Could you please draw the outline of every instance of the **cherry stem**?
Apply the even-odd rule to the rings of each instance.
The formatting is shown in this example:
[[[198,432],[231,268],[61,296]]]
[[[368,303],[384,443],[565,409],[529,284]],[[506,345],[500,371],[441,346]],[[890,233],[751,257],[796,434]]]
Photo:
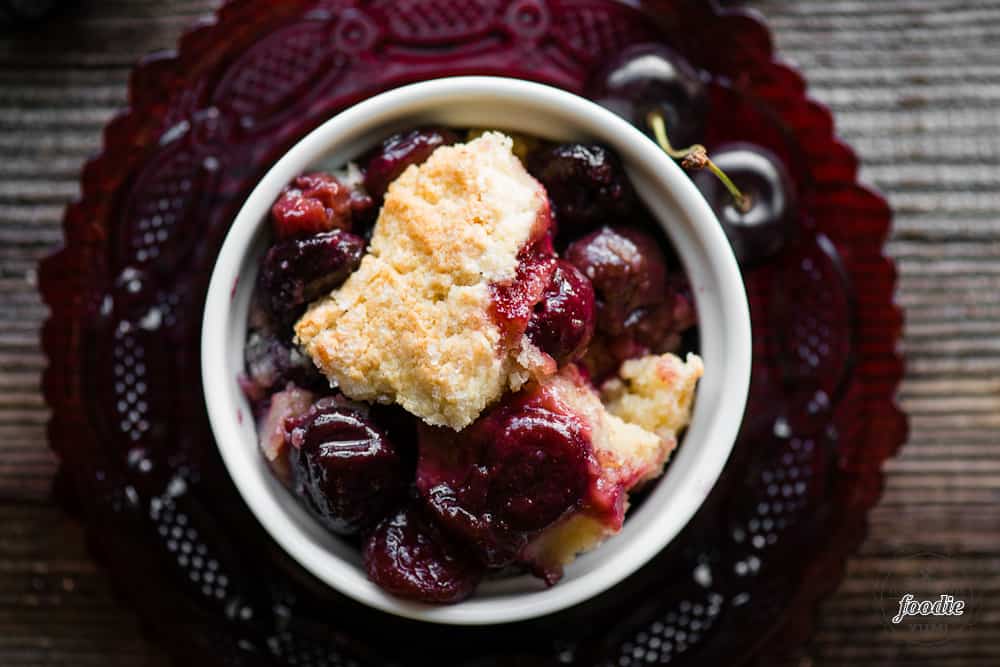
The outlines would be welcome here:
[[[659,111],[651,111],[647,116],[647,121],[654,134],[657,142],[667,155],[676,160],[680,160],[683,167],[687,169],[698,169],[707,168],[721,181],[733,198],[735,206],[740,212],[745,213],[750,210],[752,203],[749,197],[743,194],[731,179],[709,158],[706,148],[700,144],[695,144],[686,148],[678,149],[673,148],[667,136],[664,118]]]

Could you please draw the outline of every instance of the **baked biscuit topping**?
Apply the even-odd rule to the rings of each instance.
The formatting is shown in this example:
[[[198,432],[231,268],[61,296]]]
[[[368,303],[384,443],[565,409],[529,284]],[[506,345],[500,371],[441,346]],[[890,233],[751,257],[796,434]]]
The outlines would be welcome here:
[[[545,383],[546,387],[574,410],[589,425],[594,456],[599,465],[602,481],[597,487],[609,490],[604,504],[566,517],[537,536],[525,549],[525,558],[543,573],[557,573],[581,553],[591,550],[621,529],[627,504],[627,492],[639,485],[660,475],[664,464],[676,446],[679,433],[689,423],[695,386],[703,371],[702,361],[697,355],[689,354],[686,363],[671,354],[647,356],[625,362],[617,378],[605,383],[603,404],[571,365]]]
[[[546,192],[512,153],[510,138],[490,131],[469,143],[438,148],[424,164],[410,166],[390,185],[367,252],[358,270],[328,297],[314,303],[295,325],[297,341],[331,382],[352,399],[396,403],[429,424],[460,429],[472,422],[488,404],[532,378],[554,373],[556,364],[518,332],[502,331],[491,314],[491,286],[511,282],[518,274],[520,251],[547,235],[551,222]]]
[[[602,388],[602,397],[611,413],[666,438],[673,437],[689,423],[696,385],[704,372],[704,364],[699,356],[689,353],[685,361],[670,353],[661,355],[649,355],[625,361],[620,368],[618,376],[605,383]]]
[[[673,447],[672,439],[665,440],[639,425],[626,421],[607,410],[588,381],[581,376],[576,366],[571,364],[564,369],[556,376],[545,381],[543,387],[588,425],[593,453],[607,487],[625,491],[639,480],[660,468]],[[610,499],[608,504],[614,504],[618,500]]]

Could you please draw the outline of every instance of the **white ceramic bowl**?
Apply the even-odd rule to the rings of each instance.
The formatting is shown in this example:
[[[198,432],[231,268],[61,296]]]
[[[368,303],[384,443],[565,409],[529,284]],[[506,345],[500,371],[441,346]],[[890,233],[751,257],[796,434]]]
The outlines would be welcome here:
[[[560,89],[513,79],[492,77],[456,77],[417,83],[375,96],[331,118],[296,144],[267,173],[241,208],[218,256],[208,292],[202,332],[202,372],[209,417],[224,463],[248,506],[276,542],[303,567],[329,586],[371,607],[402,616],[438,623],[474,625],[511,622],[557,612],[599,594],[630,575],[669,543],[689,521],[715,483],[729,455],[741,421],[749,383],[751,348],[749,316],[743,283],[730,247],[711,209],[679,167],[637,129],[602,107]],[[527,133],[554,140],[592,140],[609,146],[620,156],[639,194],[660,222],[678,252],[695,293],[705,374],[700,384],[692,422],[668,470],[639,509],[629,515],[621,533],[568,567],[562,582],[548,589],[529,576],[484,582],[472,598],[453,606],[428,606],[405,601],[385,593],[366,578],[358,551],[323,529],[273,477],[258,449],[251,409],[236,381],[241,369],[249,299],[256,278],[257,262],[267,242],[267,213],[283,186],[301,172],[323,166],[340,166],[394,131],[425,124],[493,128]]]

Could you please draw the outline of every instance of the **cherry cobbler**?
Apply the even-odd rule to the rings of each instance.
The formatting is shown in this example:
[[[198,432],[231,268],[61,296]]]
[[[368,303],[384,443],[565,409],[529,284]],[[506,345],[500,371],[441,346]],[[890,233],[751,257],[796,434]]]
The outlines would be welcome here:
[[[451,604],[469,595],[484,576],[527,570],[554,585],[566,564],[621,529],[631,497],[660,475],[690,417],[697,383],[703,372],[690,290],[669,245],[636,196],[616,156],[601,145],[549,143],[494,131],[421,128],[394,135],[341,171],[303,174],[287,185],[270,212],[273,244],[263,256],[250,317],[243,386],[257,413],[260,447],[274,473],[327,529],[358,542],[369,578],[391,594],[426,602]]]

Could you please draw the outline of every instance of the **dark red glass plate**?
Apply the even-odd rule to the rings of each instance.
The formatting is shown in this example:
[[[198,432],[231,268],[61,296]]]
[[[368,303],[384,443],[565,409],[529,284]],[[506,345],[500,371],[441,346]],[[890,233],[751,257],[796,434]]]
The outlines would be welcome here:
[[[807,638],[817,601],[839,583],[846,558],[865,534],[866,514],[880,495],[882,462],[905,440],[906,421],[892,400],[903,369],[897,347],[902,315],[893,302],[895,267],[882,253],[891,215],[884,200],[856,182],[856,157],[834,135],[830,112],[806,96],[803,77],[775,58],[767,29],[751,13],[719,10],[704,0],[648,1],[640,9],[604,0],[407,0],[388,2],[246,0],[229,4],[183,36],[178,51],[149,56],[131,73],[130,108],[108,123],[103,152],[84,167],[81,198],[65,212],[65,248],[42,262],[40,286],[53,314],[43,330],[50,363],[43,385],[53,412],[49,437],[62,462],[59,488],[68,507],[82,516],[95,555],[105,564],[119,594],[139,613],[150,636],[182,664],[268,665],[491,664],[555,665],[742,664],[764,651],[793,646]],[[208,425],[200,383],[199,329],[208,275],[229,223],[256,180],[298,138],[344,106],[401,83],[448,75],[485,73],[533,79],[580,92],[589,72],[628,44],[651,40],[667,42],[714,76],[707,142],[746,140],[765,145],[786,161],[800,188],[800,237],[777,260],[745,272],[752,310],[755,359],[750,405],[734,455],[706,505],[667,550],[617,588],[579,607],[530,623],[483,629],[432,627],[372,612],[318,584],[279,551],[245,508],[221,464]]]

